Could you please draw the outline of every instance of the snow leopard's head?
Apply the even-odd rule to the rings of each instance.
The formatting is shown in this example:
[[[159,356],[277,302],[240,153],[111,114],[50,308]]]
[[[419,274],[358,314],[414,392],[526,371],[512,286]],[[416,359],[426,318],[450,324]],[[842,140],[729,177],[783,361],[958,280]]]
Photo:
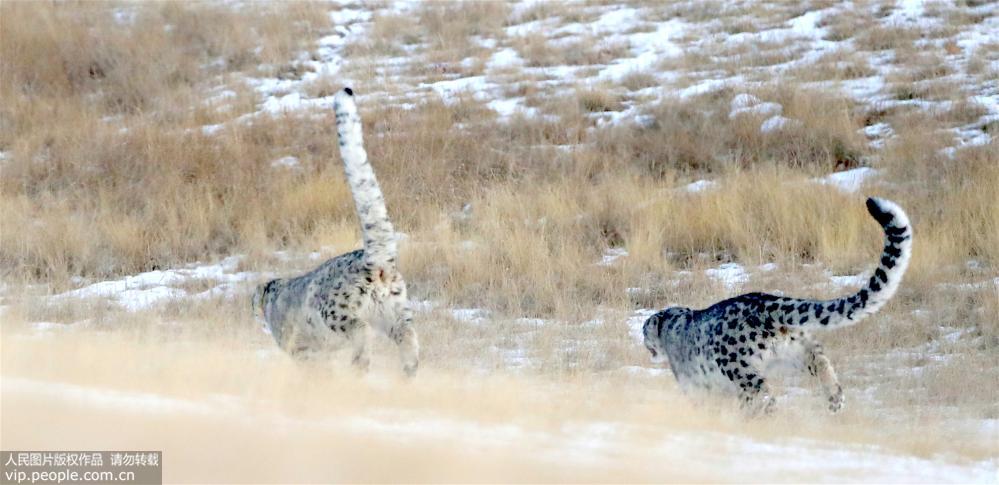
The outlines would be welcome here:
[[[648,318],[643,326],[644,345],[650,351],[653,363],[662,363],[667,361],[666,345],[669,333],[668,330],[678,325],[683,325],[690,317],[692,310],[682,307],[671,307],[657,313]]]
[[[251,296],[251,307],[254,318],[267,327],[266,318],[266,313],[268,302],[273,299],[276,292],[275,290],[279,287],[279,280],[272,280],[265,283],[258,285]]]

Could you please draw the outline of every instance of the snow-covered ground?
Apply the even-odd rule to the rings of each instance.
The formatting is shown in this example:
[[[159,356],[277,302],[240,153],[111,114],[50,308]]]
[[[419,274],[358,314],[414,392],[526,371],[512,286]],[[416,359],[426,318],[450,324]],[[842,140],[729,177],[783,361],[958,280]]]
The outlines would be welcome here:
[[[478,70],[479,59],[471,57],[437,65],[446,79],[431,81],[410,72],[427,44],[405,44],[403,55],[373,53],[367,58],[346,60],[345,46],[365,40],[377,18],[412,15],[418,5],[408,2],[390,2],[381,7],[373,4],[330,7],[334,30],[315,39],[314,47],[291,61],[301,77],[246,77],[243,81],[261,95],[257,112],[239,116],[231,122],[245,122],[259,115],[330,108],[332,96],[309,96],[307,86],[325,78],[341,85],[354,85],[363,105],[374,102],[408,109],[432,97],[452,104],[468,96],[495,111],[501,123],[516,114],[558,121],[557,116],[525,104],[525,97],[507,95],[516,86],[529,83],[546,95],[559,97],[581,86],[597,87],[624,96],[619,109],[589,113],[598,125],[645,122],[644,107],[674,96],[681,98],[727,88],[752,90],[782,82],[784,78],[826,62],[832,56],[857,53],[861,47],[855,37],[836,41],[827,24],[843,16],[854,14],[876,16],[880,26],[895,29],[915,29],[924,35],[914,43],[917,48],[948,46],[943,68],[951,75],[914,84],[944,81],[957,83],[960,96],[983,110],[979,120],[948,128],[955,138],[954,148],[986,144],[992,139],[985,126],[999,120],[999,82],[969,72],[972,58],[996,46],[999,27],[999,6],[992,2],[958,8],[962,14],[982,17],[982,21],[964,25],[948,36],[944,17],[920,2],[902,2],[886,14],[880,5],[861,6],[851,2],[825,2],[792,18],[777,5],[748,3],[734,8],[735,18],[752,24],[759,30],[731,34],[719,18],[689,19],[682,14],[691,6],[677,5],[671,9],[660,6],[594,5],[570,2],[564,7],[588,20],[574,21],[557,16],[518,23],[519,14],[538,6],[527,1],[513,5],[506,29],[476,38],[481,48],[492,51]],[[886,110],[899,106],[913,106],[936,114],[952,108],[954,100],[896,99],[893,78],[906,75],[913,69],[896,56],[908,55],[888,49],[864,53],[871,74],[842,80],[798,82],[802,86],[842,92],[859,104]],[[590,49],[620,53],[600,64],[531,66],[516,47],[519,39],[540,35],[557,45],[582,45]],[[762,133],[775,132],[800,123],[784,116],[781,104],[744,92],[732,96],[730,117],[751,116],[758,117]],[[715,66],[757,55],[779,55],[789,59],[773,65],[755,66],[751,63],[734,70],[715,68],[680,70],[661,67],[666,62],[688,56],[707,56]],[[874,147],[881,147],[894,135],[891,125],[876,121],[862,130]],[[638,73],[653,79],[649,87],[630,92],[622,86],[623,79]],[[372,70],[392,83],[369,83],[361,80]],[[985,54],[986,72],[999,70],[999,58]],[[222,123],[203,127],[206,133],[216,134]],[[213,101],[225,110],[226,98],[215,96]],[[219,86],[217,92],[233,92],[226,86]],[[664,17],[662,10],[679,12]]]

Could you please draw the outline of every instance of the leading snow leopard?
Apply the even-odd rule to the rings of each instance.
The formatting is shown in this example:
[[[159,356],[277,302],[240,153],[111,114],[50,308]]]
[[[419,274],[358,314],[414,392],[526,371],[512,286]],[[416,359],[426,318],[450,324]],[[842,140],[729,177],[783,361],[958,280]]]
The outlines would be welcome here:
[[[912,232],[907,215],[899,206],[887,200],[871,198],[866,203],[868,211],[882,227],[885,234],[885,243],[879,265],[864,287],[853,295],[831,300],[806,300],[759,293],[750,293],[722,301],[702,310],[679,307],[668,308],[648,318],[643,326],[644,342],[654,359],[665,355],[679,384],[686,390],[695,388],[739,395],[745,409],[750,412],[770,412],[774,401],[766,382],[768,366],[779,360],[798,362],[821,381],[832,413],[840,410],[844,402],[843,393],[833,368],[818,342],[810,334],[811,329],[839,327],[854,324],[881,308],[896,292],[911,256]]]
[[[254,314],[261,319],[280,347],[294,356],[302,356],[331,349],[346,343],[352,347],[354,365],[365,371],[369,366],[368,344],[369,331],[372,327],[386,334],[399,348],[403,369],[410,377],[417,371],[419,347],[417,336],[412,324],[412,312],[407,297],[406,284],[397,267],[397,248],[394,230],[388,218],[383,196],[363,146],[362,127],[351,89],[346,87],[334,97],[334,107],[340,152],[363,234],[363,248],[330,259],[314,270],[299,277],[273,280],[258,286],[253,297]]]

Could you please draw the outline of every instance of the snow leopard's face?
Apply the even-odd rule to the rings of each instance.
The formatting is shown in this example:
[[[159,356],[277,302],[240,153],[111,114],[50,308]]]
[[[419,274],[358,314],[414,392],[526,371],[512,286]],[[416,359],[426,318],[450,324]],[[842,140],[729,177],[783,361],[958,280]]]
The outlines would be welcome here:
[[[646,320],[643,328],[644,340],[644,344],[646,348],[651,354],[651,358],[654,363],[661,363],[665,361],[666,355],[663,342],[659,335],[659,331],[662,325],[661,312]]]
[[[665,347],[667,335],[667,329],[679,324],[682,325],[684,321],[688,318],[691,311],[690,309],[679,307],[672,307],[657,313],[647,319],[643,327],[644,345],[650,351],[653,363],[662,363],[668,360]]]
[[[251,296],[251,304],[253,317],[259,322],[265,324],[264,306],[265,284],[261,284],[256,287],[255,290]]]
[[[274,299],[275,294],[280,287],[281,280],[272,280],[265,283],[258,285],[252,295],[251,303],[253,316],[267,329],[267,304]]]

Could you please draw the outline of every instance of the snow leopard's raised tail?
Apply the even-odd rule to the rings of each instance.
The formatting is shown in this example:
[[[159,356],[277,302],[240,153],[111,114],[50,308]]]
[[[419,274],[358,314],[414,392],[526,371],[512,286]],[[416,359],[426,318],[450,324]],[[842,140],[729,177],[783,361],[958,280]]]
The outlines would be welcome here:
[[[851,325],[876,312],[889,301],[896,291],[907,268],[910,259],[913,233],[908,217],[901,207],[890,201],[878,198],[869,198],[866,203],[867,209],[874,219],[882,226],[885,236],[885,244],[877,267],[863,288],[854,294],[841,298],[824,301],[801,300],[790,302],[785,301],[770,303],[767,310],[783,324],[826,327],[834,327]]]
[[[337,93],[334,99],[334,108],[338,137],[338,141],[348,183],[352,193],[363,234],[364,255],[366,260],[376,266],[393,263],[397,253],[397,246],[393,228],[388,216],[385,202],[374,172],[369,162],[363,145],[362,124],[353,97],[353,91],[348,87]]]

